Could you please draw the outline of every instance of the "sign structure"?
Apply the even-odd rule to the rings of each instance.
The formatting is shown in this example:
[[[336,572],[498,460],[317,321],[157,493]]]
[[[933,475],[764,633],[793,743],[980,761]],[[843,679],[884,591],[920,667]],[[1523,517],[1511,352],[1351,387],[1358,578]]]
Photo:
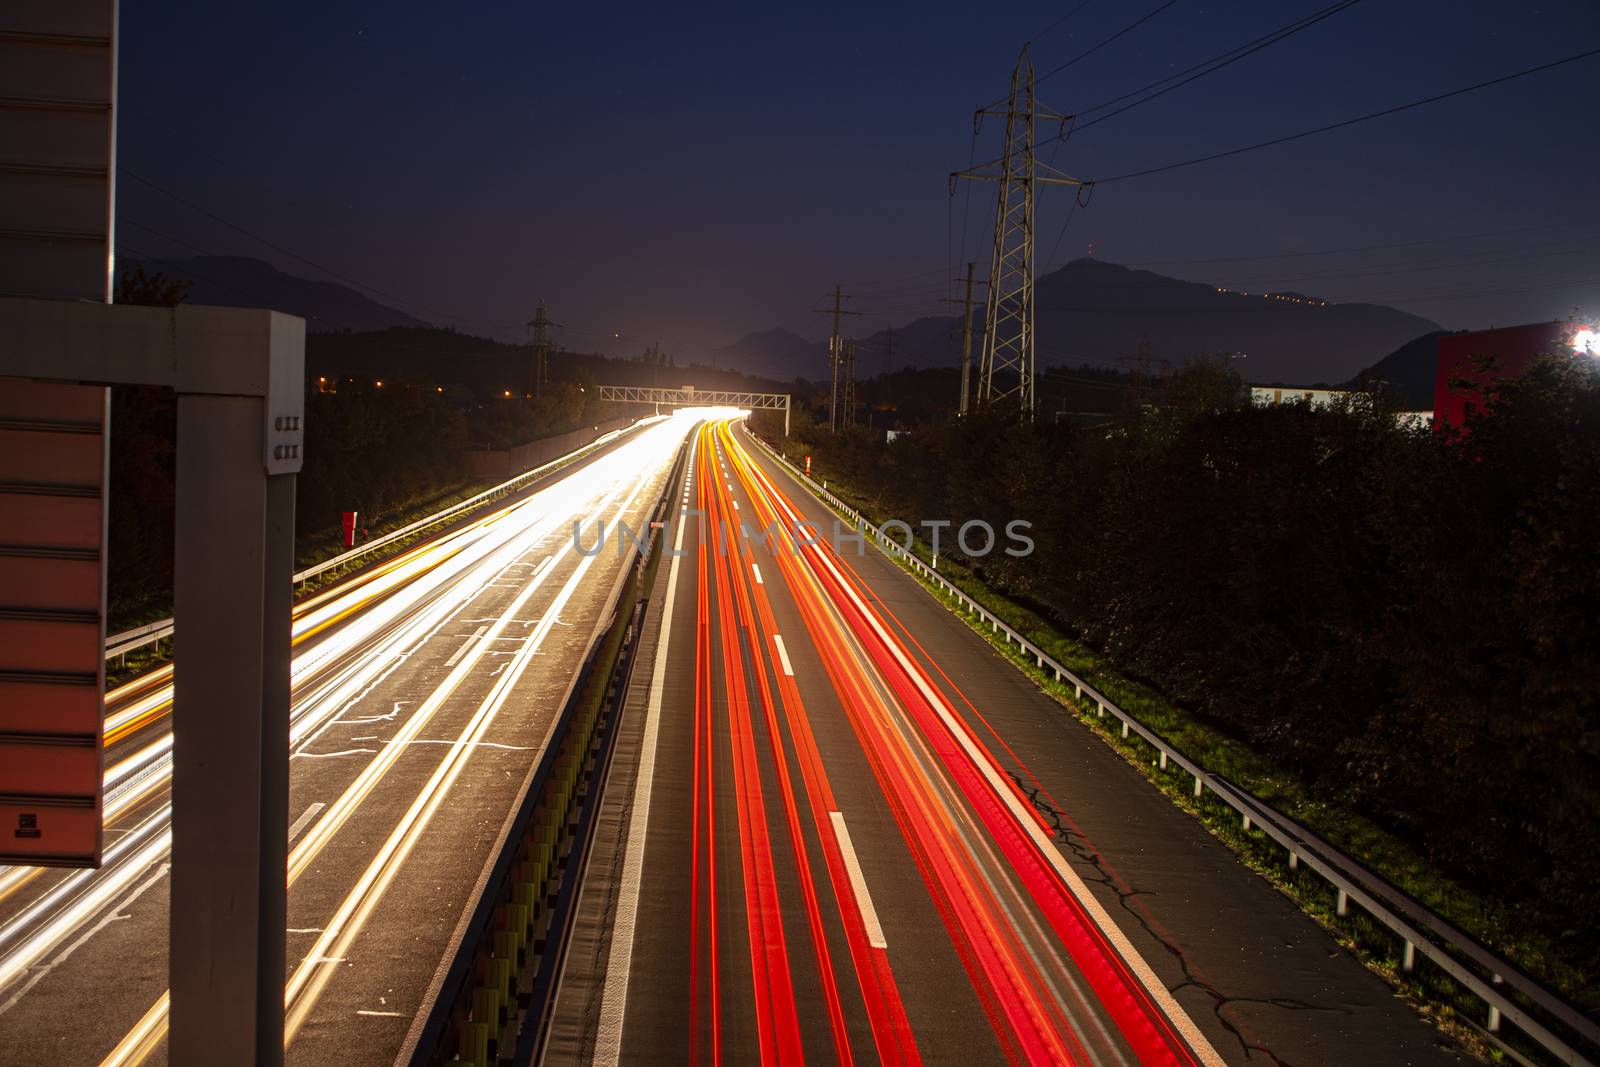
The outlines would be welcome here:
[[[698,390],[690,383],[678,389],[600,385],[600,400],[675,406],[733,406],[755,410],[764,409],[784,411],[785,437],[790,431],[791,395],[742,391]]]
[[[108,391],[104,386],[0,378],[0,863],[99,866],[101,854],[102,748]],[[58,1],[9,5],[0,16],[0,145],[0,292],[71,301],[109,302],[111,295],[116,143],[115,0]]]
[[[99,866],[101,854],[102,717],[107,481],[107,392],[106,388],[5,378],[0,379],[0,860],[6,863]]]

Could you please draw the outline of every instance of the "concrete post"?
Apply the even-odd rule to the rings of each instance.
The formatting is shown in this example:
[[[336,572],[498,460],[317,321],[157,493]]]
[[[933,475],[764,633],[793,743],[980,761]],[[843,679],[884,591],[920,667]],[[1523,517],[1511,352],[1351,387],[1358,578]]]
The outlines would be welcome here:
[[[290,601],[292,596],[294,475],[263,476],[263,445],[267,401],[263,397],[179,394],[178,415],[175,618],[182,621],[175,636],[173,826],[170,950],[171,1063],[282,1064],[289,694]]]

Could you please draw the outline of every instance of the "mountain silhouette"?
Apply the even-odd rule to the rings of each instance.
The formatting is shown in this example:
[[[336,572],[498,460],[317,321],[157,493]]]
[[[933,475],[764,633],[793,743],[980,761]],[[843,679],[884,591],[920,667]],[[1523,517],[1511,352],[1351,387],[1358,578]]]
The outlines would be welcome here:
[[[1152,357],[1177,365],[1205,354],[1238,353],[1240,371],[1251,383],[1303,385],[1346,381],[1414,338],[1441,329],[1435,322],[1384,305],[1329,303],[1294,292],[1241,293],[1092,259],[1079,259],[1037,279],[1035,287],[1036,357],[1039,366],[1117,365],[1147,342]],[[809,343],[786,330],[771,330],[749,335],[718,352],[732,366],[777,377],[805,376],[814,380],[827,376],[826,342]],[[953,366],[960,362],[961,317],[956,315],[920,318],[894,329],[892,366]],[[868,377],[884,370],[889,331],[879,331],[858,341],[858,377]],[[974,361],[981,349],[982,308],[974,309]]]
[[[192,283],[185,302],[200,305],[268,308],[304,318],[310,331],[354,330],[359,331],[426,325],[421,320],[376,301],[354,289],[334,282],[314,281],[288,274],[259,259],[231,256],[206,256],[180,260],[144,261],[147,270],[163,272],[168,278],[186,280]]]

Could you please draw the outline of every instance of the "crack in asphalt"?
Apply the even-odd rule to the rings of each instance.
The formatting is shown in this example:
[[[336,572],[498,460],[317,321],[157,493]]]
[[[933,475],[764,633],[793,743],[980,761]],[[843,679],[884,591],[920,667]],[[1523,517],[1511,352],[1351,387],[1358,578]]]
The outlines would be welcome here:
[[[1248,1035],[1224,1013],[1235,1005],[1260,1004],[1292,1011],[1306,1011],[1350,1015],[1350,1009],[1319,1006],[1293,998],[1275,997],[1260,998],[1228,995],[1193,972],[1187,955],[1172,939],[1156,929],[1149,917],[1134,905],[1134,899],[1149,893],[1124,884],[1103,865],[1101,853],[1090,846],[1081,833],[1063,822],[1063,813],[1041,795],[1041,789],[1023,781],[1020,774],[1007,770],[1007,774],[1051,827],[1058,841],[1070,855],[1094,871],[1085,880],[1099,883],[1115,893],[1121,907],[1130,916],[1175,959],[1183,973],[1184,980],[1169,988],[1172,994],[1189,987],[1199,990],[1212,999],[1214,1013],[1219,1023],[1237,1042],[1246,1059],[1255,1059],[1257,1052],[1276,1067],[1293,1067],[1261,1043]]]

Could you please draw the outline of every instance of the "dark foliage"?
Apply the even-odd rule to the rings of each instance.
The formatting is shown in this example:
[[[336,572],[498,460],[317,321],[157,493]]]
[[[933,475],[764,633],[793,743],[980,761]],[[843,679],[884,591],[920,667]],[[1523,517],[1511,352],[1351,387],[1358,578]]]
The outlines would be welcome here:
[[[1489,411],[1455,434],[1403,428],[1373,396],[1333,409],[1246,406],[1228,368],[1204,360],[1177,373],[1159,410],[1130,410],[1111,424],[1025,427],[994,416],[923,427],[887,446],[864,431],[836,439],[809,425],[802,431],[821,475],[841,479],[905,519],[1031,519],[1038,552],[1024,561],[995,554],[971,563],[1000,591],[1028,601],[1176,701],[1414,842],[1441,867],[1569,945],[1600,946],[1600,865],[1589,837],[1600,820],[1600,401],[1600,378],[1592,362],[1559,357],[1498,388]]]

